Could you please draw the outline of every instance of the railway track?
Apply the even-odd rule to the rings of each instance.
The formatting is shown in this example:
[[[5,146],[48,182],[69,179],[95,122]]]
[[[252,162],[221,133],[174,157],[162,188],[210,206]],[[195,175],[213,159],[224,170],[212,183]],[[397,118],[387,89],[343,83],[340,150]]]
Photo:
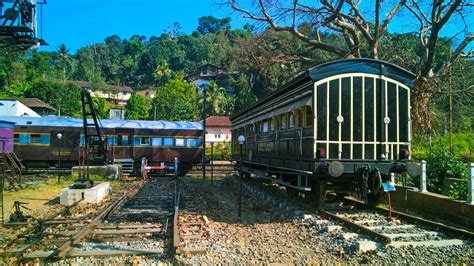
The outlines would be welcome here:
[[[383,246],[396,248],[405,247],[444,247],[464,245],[471,243],[473,237],[473,233],[416,217],[396,212],[392,212],[392,218],[388,217],[388,213],[379,208],[368,208],[357,203],[356,205],[345,205],[355,207],[351,209],[329,210],[322,210],[319,212],[322,217],[334,220],[338,222],[343,226],[349,227],[354,233],[341,233],[341,237],[347,240],[354,238],[361,238],[361,234],[368,236],[370,240],[357,241],[357,249],[361,252],[377,249]]]
[[[44,260],[59,260],[74,257],[102,257],[148,255],[160,257],[168,255],[170,234],[172,229],[171,224],[174,212],[173,208],[174,178],[168,177],[160,177],[145,181],[135,182],[122,193],[113,196],[109,202],[100,207],[94,213],[84,216],[79,219],[69,219],[62,217],[43,222],[36,223],[8,245],[4,253],[7,256],[13,256],[22,261],[26,261],[39,259]],[[25,224],[19,223],[10,226],[25,226]]]
[[[258,194],[260,199],[269,201],[283,211],[295,208],[297,213],[305,214],[301,220],[303,227],[314,226],[318,231],[325,232],[341,240],[347,249],[363,252],[389,248],[416,248],[420,247],[429,248],[435,247],[440,248],[456,246],[474,246],[474,236],[473,232],[399,212],[392,211],[393,218],[388,218],[388,210],[379,207],[371,208],[354,199],[345,199],[344,203],[330,203],[322,210],[318,210],[309,203],[301,199],[288,199],[282,191],[281,187],[258,182],[244,182],[243,188],[249,193]],[[238,188],[239,177],[233,175],[232,181]],[[295,216],[291,211],[285,216],[290,217]]]

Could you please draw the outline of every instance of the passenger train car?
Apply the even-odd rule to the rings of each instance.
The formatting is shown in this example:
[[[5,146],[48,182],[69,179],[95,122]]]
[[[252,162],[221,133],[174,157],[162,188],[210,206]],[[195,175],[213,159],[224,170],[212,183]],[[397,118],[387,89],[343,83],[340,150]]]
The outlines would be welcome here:
[[[190,169],[192,165],[201,161],[202,151],[202,124],[197,122],[138,121],[124,120],[105,120],[101,120],[103,133],[107,139],[107,158],[108,162],[123,163],[132,163],[136,171],[140,166],[142,158],[146,158],[150,164],[171,164],[177,156],[180,161],[180,168],[182,173]],[[81,133],[83,129],[83,119],[48,117],[0,117],[1,120],[15,123],[14,136],[14,151],[24,165],[28,168],[43,168],[56,167],[60,156],[62,167],[71,167],[77,165],[79,160],[80,146],[84,144],[84,137]],[[58,133],[62,135],[61,139],[56,138]]]
[[[343,196],[354,192],[368,203],[376,205],[383,197],[382,183],[388,181],[392,173],[403,173],[409,170],[415,175],[418,167],[409,163],[411,134],[410,105],[410,89],[413,85],[415,74],[390,63],[369,59],[348,59],[321,64],[306,71],[276,91],[231,118],[234,156],[235,161],[240,161],[239,149],[242,153],[242,168],[244,176],[255,175],[273,180],[287,187],[289,194],[296,194],[302,192],[311,197],[321,207],[328,191]],[[241,145],[238,141],[239,134],[247,138]]]

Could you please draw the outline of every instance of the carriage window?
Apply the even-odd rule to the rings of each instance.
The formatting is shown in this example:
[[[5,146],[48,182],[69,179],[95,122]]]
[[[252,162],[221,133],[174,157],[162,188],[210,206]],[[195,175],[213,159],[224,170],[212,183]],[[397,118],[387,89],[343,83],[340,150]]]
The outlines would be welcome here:
[[[163,145],[166,146],[174,146],[174,139],[172,138],[164,138],[163,141]]]
[[[190,138],[192,139],[188,139],[187,142],[187,147],[199,147],[201,143],[200,140],[201,139]]]
[[[39,134],[31,134],[30,137],[30,144],[39,144],[41,141],[41,135]]]
[[[281,127],[282,129],[286,129],[287,127],[287,118],[286,114],[283,114],[281,118]]]
[[[175,146],[179,146],[180,147],[185,146],[185,139],[183,139],[177,138],[175,141]]]
[[[270,129],[270,131],[273,131],[271,132],[275,131],[275,119],[271,118],[273,119],[269,119]]]
[[[295,119],[294,114],[295,113],[291,112],[289,114],[289,128],[291,128],[295,127]]]
[[[297,127],[303,127],[303,117],[304,119],[303,115],[304,117],[303,113],[304,115],[303,110],[305,109],[298,109],[296,113],[297,113]]]
[[[262,125],[261,132],[264,133],[268,132],[269,130],[269,125],[268,121],[264,121],[260,124]]]
[[[129,136],[127,135],[118,135],[117,138],[117,145],[120,146],[125,146],[129,145]]]
[[[141,145],[146,146],[150,145],[151,141],[150,143],[150,137],[141,137],[140,144]]]
[[[162,146],[162,138],[152,138],[152,146]]]
[[[19,143],[20,141],[20,135],[18,134],[14,134],[14,143]]]
[[[311,108],[312,107],[306,106],[305,109],[305,126],[313,126],[314,121],[314,117],[313,112]]]

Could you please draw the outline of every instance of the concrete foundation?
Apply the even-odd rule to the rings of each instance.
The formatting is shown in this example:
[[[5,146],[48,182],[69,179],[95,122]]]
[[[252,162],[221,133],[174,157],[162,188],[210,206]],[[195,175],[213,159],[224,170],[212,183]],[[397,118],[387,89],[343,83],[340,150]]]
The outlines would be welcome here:
[[[106,177],[108,179],[114,180],[121,179],[123,175],[122,166],[117,164],[113,164],[115,165],[95,166],[90,166],[88,167],[89,175],[94,175]],[[82,167],[76,166],[72,168],[72,175],[75,176],[79,176],[79,172],[80,174],[82,169],[83,172],[85,167]]]
[[[84,202],[97,204],[105,197],[111,192],[111,187],[109,182],[103,182],[97,184],[93,187],[88,189],[73,189],[73,185],[68,186],[68,187],[61,190],[60,195],[60,204],[66,206],[70,206],[81,200]]]

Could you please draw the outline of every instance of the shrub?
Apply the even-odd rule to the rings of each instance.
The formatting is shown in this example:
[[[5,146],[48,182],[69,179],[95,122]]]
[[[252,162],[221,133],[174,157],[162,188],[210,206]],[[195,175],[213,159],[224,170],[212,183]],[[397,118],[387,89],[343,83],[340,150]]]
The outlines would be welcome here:
[[[442,193],[444,183],[446,178],[455,178],[460,179],[467,180],[467,168],[460,156],[458,155],[459,153],[453,150],[451,151],[440,144],[434,146],[428,155],[427,160],[427,187],[430,192],[438,193]],[[456,186],[455,190],[461,190],[464,188],[461,186]],[[461,192],[457,193],[452,194],[462,194]]]

